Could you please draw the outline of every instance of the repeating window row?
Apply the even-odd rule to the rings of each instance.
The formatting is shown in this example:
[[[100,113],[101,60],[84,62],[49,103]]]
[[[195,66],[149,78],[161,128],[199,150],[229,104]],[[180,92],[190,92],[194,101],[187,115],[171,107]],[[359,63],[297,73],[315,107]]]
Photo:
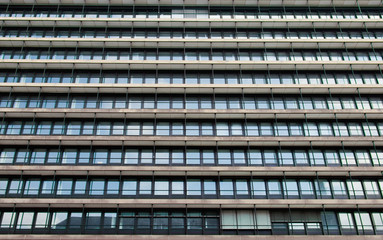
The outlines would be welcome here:
[[[43,209],[38,211],[30,210],[20,212],[4,211],[1,215],[0,233],[5,233],[14,228],[16,231],[32,229],[37,233],[42,233],[48,229],[53,233],[61,233],[66,230],[75,233],[87,232],[96,234],[99,230],[111,233],[128,233],[134,230],[137,233],[145,233],[151,229],[160,233],[171,229],[175,233],[197,233],[203,229],[205,234],[211,233],[209,234],[217,234],[219,226],[219,213],[215,210],[190,210],[186,211],[177,209],[170,212],[165,210],[157,210],[153,212],[143,209],[138,211],[133,209],[112,209],[101,212],[99,209],[91,210],[73,209],[69,212],[63,209],[57,209],[53,211]]]
[[[237,73],[207,72],[195,73],[164,73],[136,72],[113,73],[95,74],[89,73],[85,74],[47,73],[12,73],[0,72],[0,82],[42,83],[88,83],[125,84],[129,83],[134,84],[383,84],[383,76],[379,73],[334,73],[298,73],[268,74],[243,72],[239,74]]]
[[[191,148],[183,149],[179,148],[173,149],[156,148],[158,149],[140,148],[111,149],[93,148],[83,149],[74,148],[56,149],[36,148],[32,149],[20,148],[3,148],[0,152],[0,164],[38,164],[57,165],[55,164],[70,165],[76,164],[83,165],[97,165],[101,164],[120,165],[202,165],[210,166],[219,165],[228,165],[241,166],[245,165],[258,166],[379,166],[383,165],[383,151],[380,149],[358,149],[354,150],[348,149],[312,149],[308,150],[302,149],[297,149],[293,150],[287,149],[255,149],[251,148],[247,149],[201,149]]]
[[[131,38],[164,39],[383,39],[383,32],[377,31],[370,31],[366,32],[362,31],[350,31],[346,29],[343,31],[322,31],[322,30],[311,32],[303,30],[275,31],[265,30],[261,31],[258,29],[245,31],[244,29],[232,30],[227,30],[223,31],[214,29],[209,31],[201,29],[195,30],[186,29],[184,30],[162,29],[146,30],[135,29],[123,30],[105,30],[69,29],[62,30],[58,29],[55,31],[51,30],[37,29],[19,30],[21,29],[10,29],[6,30],[0,30],[0,37],[21,37],[44,38],[125,38],[129,39]]]
[[[53,9],[53,10],[34,8],[32,10],[12,9],[3,10],[0,14],[0,17],[34,17],[41,18],[45,17],[56,18],[149,18],[172,19],[186,18],[189,19],[382,19],[383,16],[381,11],[362,9],[342,10],[327,9],[323,10],[315,9],[308,9],[296,10],[284,9],[264,10],[257,8],[252,8],[244,9],[239,7],[231,8],[188,8],[159,8],[157,5],[150,8],[129,8],[110,11],[110,9],[98,10],[89,8],[72,10],[61,10]]]
[[[231,96],[213,95],[186,96],[184,95],[139,95],[139,96],[132,94],[119,96],[116,94],[113,96],[102,96],[98,95],[86,97],[87,96],[72,96],[68,95],[45,96],[39,95],[31,96],[19,95],[7,96],[0,96],[0,107],[9,108],[61,108],[88,109],[92,108],[109,109],[127,108],[130,109],[383,109],[383,101],[381,97],[370,97],[334,96],[326,97],[322,96],[314,97],[299,97],[293,96],[289,97],[271,96],[251,96],[247,95],[241,96],[229,95]]]
[[[114,122],[102,121],[98,122],[92,121],[68,121],[66,122],[62,121],[3,121],[0,125],[0,134],[13,135],[102,135],[106,136],[113,135],[141,136],[145,135],[166,136],[383,136],[383,122],[376,122],[302,122],[257,122],[250,120],[246,122],[231,122],[217,121],[216,123],[211,121],[198,122],[194,121],[175,121],[171,122],[165,121],[144,121]]]
[[[165,209],[110,209],[106,210],[92,209],[73,209],[69,210],[59,209],[3,209],[1,213],[0,229],[1,233],[92,233],[169,234],[229,234],[234,235],[238,234],[275,235],[362,235],[383,234],[383,213],[376,211],[356,211],[310,210],[306,209],[302,210],[292,209],[287,210],[238,209],[207,209],[203,210],[187,209],[174,209],[170,211]]]
[[[59,177],[43,179],[35,178],[31,177],[27,179],[15,178],[0,178],[0,196],[5,197],[50,197],[54,196],[61,197],[72,197],[133,198],[241,198],[280,199],[371,199],[381,199],[383,192],[383,180],[361,180],[353,178],[348,180],[338,179],[261,179],[257,178],[247,179],[243,178],[237,179],[232,179],[225,177],[218,179],[211,178],[205,179],[200,179],[186,176],[172,179],[166,179],[166,177],[142,178],[138,179],[134,178],[112,178],[104,179],[100,177],[90,179],[86,177],[75,179],[68,177]]]
[[[229,50],[223,51],[215,50],[211,51],[203,50],[198,51],[194,50],[181,51],[177,50],[170,51],[158,50],[144,50],[121,51],[109,50],[105,51],[77,50],[79,51],[71,50],[35,50],[31,49],[27,50],[4,50],[0,51],[0,59],[42,59],[65,60],[147,60],[178,61],[182,60],[191,61],[383,61],[382,51],[373,51],[369,52],[365,51],[319,51],[319,52],[310,50],[304,51],[296,51],[292,52],[288,51],[248,51],[250,50],[234,51]]]

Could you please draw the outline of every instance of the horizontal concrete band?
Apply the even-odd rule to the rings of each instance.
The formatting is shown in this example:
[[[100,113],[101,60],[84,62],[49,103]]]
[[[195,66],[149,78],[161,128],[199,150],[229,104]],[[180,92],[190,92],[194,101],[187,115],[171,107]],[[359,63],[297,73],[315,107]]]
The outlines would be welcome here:
[[[266,208],[296,208],[319,209],[342,209],[364,209],[368,208],[380,210],[383,206],[383,199],[167,199],[106,199],[62,198],[2,198],[0,202],[0,207],[13,207],[18,208],[27,207],[40,208],[38,207],[65,208],[118,208],[193,208],[252,208],[256,207],[257,209]]]
[[[10,235],[0,235],[0,239],[17,240],[23,240],[27,239],[34,240],[49,240],[53,239],[60,240],[110,240],[114,239],[119,240],[171,240],[218,240],[216,239],[225,240],[234,240],[232,239],[241,240],[309,240],[381,240],[383,236],[379,235],[344,235],[340,236],[334,235],[306,235],[302,236],[298,235],[124,235],[111,235],[113,234],[105,235],[90,235],[77,235],[55,234],[43,234],[45,235],[37,234],[30,235],[15,234]]]
[[[383,137],[242,137],[244,136],[233,137],[195,136],[197,137],[173,136],[61,136],[25,135],[3,135],[0,139],[0,145],[38,145],[85,146],[154,146],[228,146],[282,146],[304,146],[308,147],[313,146],[325,146],[350,147],[355,146],[378,147],[383,146]]]
[[[37,108],[0,108],[0,116],[7,118],[69,118],[83,118],[116,119],[299,119],[303,120],[308,119],[312,120],[323,119],[359,119],[363,120],[370,119],[383,119],[382,109],[372,109],[364,110],[360,109],[326,110],[291,110],[256,110],[234,109],[221,110],[211,109],[201,109],[197,110],[183,109],[171,109],[167,110],[163,109],[59,109]]]
[[[39,0],[35,1],[27,0],[1,0],[0,3],[5,4],[9,3],[17,5],[20,4],[53,5],[59,4],[64,5],[101,5],[105,6],[110,5],[112,6],[117,5],[136,5],[138,6],[151,4],[157,6],[166,6],[171,5],[180,6],[184,5],[189,6],[195,6],[193,5],[202,6],[233,6],[233,2],[230,0],[153,0],[149,1],[145,0]],[[312,0],[308,1],[298,0],[248,0],[236,0],[234,4],[236,6],[278,6],[276,7],[285,6],[295,6],[330,7],[334,6],[349,7],[356,7],[360,6],[373,7],[377,7],[382,6],[382,2],[377,0],[358,0],[360,1],[352,0],[348,1],[344,0],[330,1],[332,0]]]
[[[66,176],[70,175],[77,176],[87,175],[92,176],[199,176],[203,177],[214,176],[224,176],[265,177],[317,177],[336,176],[345,178],[364,177],[382,177],[383,167],[378,166],[338,167],[332,166],[324,167],[310,166],[312,167],[292,166],[272,166],[268,167],[258,166],[184,166],[107,166],[104,165],[100,166],[72,166],[64,165],[60,166],[32,165],[0,165],[0,174],[5,176],[8,175],[22,175],[47,176],[51,175],[60,176]]]
[[[383,61],[191,61],[183,60],[177,61],[155,60],[40,60],[18,59],[0,59],[0,69],[62,69],[107,70],[156,70],[217,70],[292,70],[319,70],[323,71],[323,69],[330,70],[360,70],[379,71],[382,67]]]
[[[300,49],[340,49],[344,48],[351,49],[371,49],[372,46],[375,50],[383,48],[383,39],[162,39],[128,38],[96,38],[92,39],[88,38],[35,38],[13,37],[0,37],[0,43],[2,47],[44,47],[59,48],[63,47],[82,48],[165,48],[215,48],[222,49],[229,48],[276,49],[282,48],[287,49],[293,48]]]
[[[57,83],[1,83],[0,88],[0,92],[9,94],[9,92],[14,93],[62,93],[66,94],[71,93],[77,93],[82,94],[86,93],[115,94],[179,94],[272,94],[295,94],[299,95],[312,94],[343,94],[383,94],[383,84],[306,84],[106,84]]]
[[[143,27],[190,28],[278,28],[338,28],[346,29],[359,28],[382,28],[383,22],[379,19],[208,19],[186,18],[169,19],[163,18],[67,18],[39,17],[0,17],[0,21],[3,27],[58,27],[65,27],[100,28]]]

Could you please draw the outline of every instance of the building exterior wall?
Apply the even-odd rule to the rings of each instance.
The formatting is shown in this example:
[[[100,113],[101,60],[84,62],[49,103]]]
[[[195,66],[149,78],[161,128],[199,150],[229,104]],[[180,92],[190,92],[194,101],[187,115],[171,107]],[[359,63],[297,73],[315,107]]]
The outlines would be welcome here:
[[[48,1],[0,0],[0,239],[219,239],[381,239],[383,232],[383,96],[383,13],[382,2],[373,0],[343,1],[311,0],[307,1],[205,0],[171,0]]]

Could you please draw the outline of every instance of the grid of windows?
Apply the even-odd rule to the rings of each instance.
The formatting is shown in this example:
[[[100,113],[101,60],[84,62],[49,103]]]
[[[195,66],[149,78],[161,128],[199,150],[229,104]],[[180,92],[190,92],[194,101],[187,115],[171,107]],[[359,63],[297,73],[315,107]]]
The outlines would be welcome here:
[[[245,149],[237,148],[233,149],[207,148],[200,149],[187,147],[183,148],[139,148],[131,147],[122,149],[118,148],[108,149],[108,148],[92,147],[86,148],[48,148],[41,147],[33,149],[21,148],[3,148],[0,152],[0,164],[23,164],[72,165],[76,164],[81,165],[104,165],[108,164],[113,165],[200,165],[213,166],[225,165],[244,166],[248,165],[255,166],[379,166],[383,165],[383,151],[379,149],[291,149],[258,149],[253,147]]]
[[[130,39],[135,38],[139,39],[143,38],[150,39],[266,39],[339,39],[383,39],[383,32],[374,30],[364,31],[350,31],[347,29],[340,31],[335,31],[331,29],[324,31],[319,29],[314,32],[299,29],[288,32],[281,30],[265,29],[261,31],[258,29],[251,30],[239,29],[228,30],[212,29],[209,31],[202,29],[193,30],[189,29],[180,30],[176,29],[133,29],[133,31],[110,29],[106,31],[102,30],[86,29],[61,29],[59,28],[54,31],[50,29],[14,29],[0,30],[0,37],[20,37],[43,38],[123,38]]]
[[[27,49],[20,51],[20,49],[12,50],[0,50],[0,59],[25,59],[34,60],[38,59],[67,60],[146,60],[151,61],[155,60],[164,61],[178,61],[182,60],[189,61],[275,61],[383,61],[383,54],[380,50],[370,51],[361,50],[357,51],[351,50],[346,51],[312,50],[300,51],[302,50],[288,51],[284,50],[274,51],[234,50],[215,50],[211,51],[203,50],[189,50],[185,51],[175,50],[171,50],[165,51],[161,49],[141,51],[134,49],[130,51],[106,50],[74,50],[76,49],[61,50],[51,49],[53,50]]]
[[[316,9],[302,9],[296,8],[292,10],[277,8],[271,9],[259,7],[251,7],[247,8],[239,7],[235,7],[235,12],[233,8],[221,7],[198,8],[186,7],[174,7],[170,8],[154,6],[155,7],[124,7],[124,12],[119,9],[112,9],[100,10],[96,8],[88,7],[82,9],[74,7],[66,10],[64,6],[61,11],[55,8],[51,9],[47,8],[41,9],[34,6],[33,10],[12,8],[0,13],[0,17],[15,17],[59,18],[148,18],[176,19],[180,18],[199,19],[204,19],[208,18],[213,19],[261,19],[265,20],[270,19],[324,19],[382,19],[383,17],[380,11],[367,8],[362,11],[353,9],[345,10],[335,10],[332,8]]]
[[[108,122],[110,121],[61,121],[56,121],[4,121],[0,126],[0,134],[11,135],[95,135],[104,136],[115,135],[138,136],[148,135],[161,136],[343,136],[383,136],[383,122],[342,122],[338,121],[332,122],[286,122],[282,121],[274,122],[262,122],[250,120],[245,122],[235,121],[192,121],[148,121],[130,120],[126,122],[122,121]]]
[[[208,72],[201,71],[200,73],[195,72],[175,73],[152,72],[148,70],[147,72],[137,72],[131,71],[131,74],[125,72],[121,73],[78,73],[12,73],[0,72],[0,82],[17,83],[72,83],[83,84],[87,83],[94,84],[100,83],[109,84],[198,84],[311,84],[379,84],[383,84],[383,76],[379,73],[364,72],[342,73],[331,73],[326,71],[325,73],[312,72],[308,73],[293,73],[285,72],[281,74],[275,73],[244,72],[240,73],[236,72],[225,73],[220,71]]]
[[[383,214],[380,210],[383,197],[383,152],[382,148],[383,124],[381,117],[383,73],[380,65],[383,61],[382,38],[383,3],[378,1],[335,1],[330,5],[322,1],[294,6],[265,6],[271,2],[247,3],[193,3],[189,2],[151,5],[140,0],[131,5],[118,6],[116,1],[94,5],[73,3],[58,4],[40,2],[18,4],[16,0],[0,6],[0,69],[0,107],[3,112],[0,128],[0,199],[0,234],[24,234],[23,238],[28,238],[28,234],[84,234],[205,235],[383,235]]]
[[[163,234],[218,234],[220,229],[223,234],[232,234],[283,235],[291,234],[298,235],[312,235],[325,234],[337,235],[341,234],[348,235],[353,234],[369,235],[382,233],[382,225],[383,213],[378,211],[359,211],[345,210],[341,211],[295,210],[288,211],[282,210],[264,210],[260,209],[248,210],[223,210],[221,217],[217,210],[212,209],[187,211],[176,209],[171,211],[159,209],[154,209],[150,211],[143,209],[112,209],[104,210],[92,209],[85,211],[78,209],[67,210],[61,209],[35,209],[27,211],[20,209],[3,209],[0,215],[1,217],[0,232],[12,230],[18,233],[94,233],[106,232],[117,234],[146,234],[150,233]]]
[[[381,199],[383,192],[383,179],[347,179],[325,179],[321,178],[313,179],[296,179],[286,178],[282,180],[278,179],[261,179],[257,177],[251,178],[229,178],[225,177],[218,178],[173,177],[171,179],[163,177],[156,177],[152,178],[146,177],[136,178],[118,177],[98,177],[76,178],[61,176],[42,179],[36,176],[24,179],[18,178],[0,178],[0,197],[22,197],[29,198],[34,197],[45,198],[59,197],[64,198],[69,196],[75,198],[87,197],[96,198],[190,198],[225,198],[248,199],[252,198],[261,199]]]
[[[109,109],[119,108],[124,109],[250,109],[347,109],[383,109],[383,99],[379,96],[336,96],[338,95],[309,97],[305,96],[299,97],[293,95],[286,97],[275,95],[271,96],[253,95],[244,95],[244,96],[232,94],[230,96],[214,95],[158,95],[160,94],[146,96],[130,94],[119,96],[116,94],[108,96],[96,95],[87,96],[51,95],[45,96],[40,94],[29,96],[25,95],[17,96],[18,95],[0,97],[0,107],[17,108],[69,108],[88,109],[92,108]]]

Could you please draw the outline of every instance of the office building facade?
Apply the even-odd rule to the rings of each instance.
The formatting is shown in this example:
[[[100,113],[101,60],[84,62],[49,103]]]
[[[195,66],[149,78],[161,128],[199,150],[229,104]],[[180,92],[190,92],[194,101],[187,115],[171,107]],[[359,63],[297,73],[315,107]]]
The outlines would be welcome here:
[[[383,232],[383,96],[383,5],[381,1],[370,0],[330,1],[324,0],[292,1],[220,0],[80,0],[34,0],[2,0],[0,4],[0,238],[15,239],[210,239],[381,239]]]

